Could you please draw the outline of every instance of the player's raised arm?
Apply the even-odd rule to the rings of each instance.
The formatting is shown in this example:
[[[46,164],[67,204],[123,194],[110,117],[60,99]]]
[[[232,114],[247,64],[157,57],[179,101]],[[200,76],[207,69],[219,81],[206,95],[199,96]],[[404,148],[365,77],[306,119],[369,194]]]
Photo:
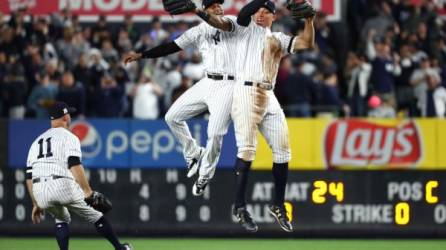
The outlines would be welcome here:
[[[316,11],[307,0],[287,0],[287,9],[289,9],[291,13],[292,18],[297,21],[305,17],[305,24],[304,29],[301,35],[295,38],[292,45],[293,51],[294,52],[298,50],[310,49],[314,47],[315,38],[315,34],[313,22],[316,12]]]
[[[293,51],[303,50],[306,49],[310,49],[314,47],[315,39],[315,34],[313,22],[314,17],[310,17],[305,19],[305,24],[304,29],[301,35],[295,38],[295,40],[293,44]]]
[[[147,58],[156,58],[166,56],[177,52],[181,50],[181,49],[173,40],[172,42],[163,44],[160,45],[151,49],[145,51],[141,53],[133,53],[125,57],[124,62],[125,64],[142,59]]]
[[[267,1],[268,0],[253,0],[242,8],[239,13],[237,19],[237,23],[242,26],[248,26],[251,21],[251,17],[263,6],[264,6]]]

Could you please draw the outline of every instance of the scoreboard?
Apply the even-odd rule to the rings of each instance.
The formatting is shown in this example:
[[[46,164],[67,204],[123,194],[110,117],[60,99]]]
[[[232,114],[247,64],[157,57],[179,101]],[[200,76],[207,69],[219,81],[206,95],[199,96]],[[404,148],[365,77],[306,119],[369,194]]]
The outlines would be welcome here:
[[[286,208],[296,231],[291,236],[386,236],[413,236],[442,237],[446,236],[446,171],[290,171],[286,193]],[[191,190],[194,180],[186,178],[186,171],[177,169],[86,169],[92,188],[106,194],[111,200],[114,206],[111,212],[107,214],[116,230],[121,234],[134,235],[242,235],[247,234],[237,223],[232,216],[231,211],[235,189],[235,174],[229,170],[218,170],[203,196],[197,197],[192,195]],[[37,234],[53,234],[53,219],[47,214],[43,223],[36,225],[31,224],[31,205],[26,189],[24,170],[18,169],[0,168],[0,235]],[[268,205],[274,200],[274,186],[271,171],[253,171],[250,176],[247,194],[248,208],[259,225],[258,235],[291,235],[282,231],[268,212]],[[76,234],[95,234],[94,228],[74,215],[70,231]]]

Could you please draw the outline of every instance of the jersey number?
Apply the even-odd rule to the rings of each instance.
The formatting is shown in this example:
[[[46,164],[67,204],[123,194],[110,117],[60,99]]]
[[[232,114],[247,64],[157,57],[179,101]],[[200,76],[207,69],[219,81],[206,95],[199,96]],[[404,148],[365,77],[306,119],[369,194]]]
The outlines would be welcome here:
[[[221,40],[220,39],[220,34],[221,34],[219,30],[218,29],[214,35],[212,35],[212,39],[214,40],[216,46]]]
[[[46,151],[47,151],[45,155],[44,156],[43,151],[44,145],[43,147],[44,141],[44,139],[43,138],[38,141],[39,145],[39,155],[36,157],[39,159],[44,157],[48,158],[53,156],[53,153],[51,151],[51,137],[45,140],[46,142]]]

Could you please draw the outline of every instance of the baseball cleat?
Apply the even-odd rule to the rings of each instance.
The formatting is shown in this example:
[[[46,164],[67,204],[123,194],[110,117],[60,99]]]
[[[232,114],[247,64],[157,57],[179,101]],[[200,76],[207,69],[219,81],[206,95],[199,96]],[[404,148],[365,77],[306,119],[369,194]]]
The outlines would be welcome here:
[[[123,247],[120,249],[125,250],[133,250],[133,248],[129,243],[125,243],[121,245]]]
[[[273,205],[270,205],[269,208],[270,212],[271,216],[272,214],[282,229],[287,232],[293,232],[293,228],[286,213],[284,206],[281,207]]]
[[[233,214],[238,220],[238,221],[242,226],[244,228],[249,232],[254,233],[258,231],[258,227],[254,220],[252,218],[246,207],[241,207],[239,208],[234,208],[233,210]]]
[[[192,192],[194,196],[198,196],[202,195],[210,179],[200,176],[199,177],[195,183],[194,184],[192,190]]]
[[[193,158],[189,164],[188,163],[187,169],[188,167],[187,177],[190,178],[195,175],[198,171],[199,168],[201,164],[201,159],[203,155],[203,149],[200,149],[200,152],[198,157],[197,158]]]

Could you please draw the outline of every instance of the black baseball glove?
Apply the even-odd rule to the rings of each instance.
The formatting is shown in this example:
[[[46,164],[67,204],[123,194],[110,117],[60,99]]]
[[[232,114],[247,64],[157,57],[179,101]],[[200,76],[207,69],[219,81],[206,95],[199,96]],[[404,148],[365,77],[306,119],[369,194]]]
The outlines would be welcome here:
[[[287,0],[286,7],[291,13],[291,17],[296,20],[302,19],[303,18],[307,18],[315,16],[316,12],[316,11],[312,5],[306,0]]]
[[[191,12],[195,10],[196,9],[196,5],[190,0],[162,0],[163,4],[165,11],[166,11],[172,15],[177,15]]]
[[[85,198],[85,202],[90,206],[94,208],[94,209],[103,213],[106,213],[112,209],[112,205],[111,201],[107,198],[106,199],[105,195],[99,192],[95,191],[93,191],[93,192],[89,197]]]

